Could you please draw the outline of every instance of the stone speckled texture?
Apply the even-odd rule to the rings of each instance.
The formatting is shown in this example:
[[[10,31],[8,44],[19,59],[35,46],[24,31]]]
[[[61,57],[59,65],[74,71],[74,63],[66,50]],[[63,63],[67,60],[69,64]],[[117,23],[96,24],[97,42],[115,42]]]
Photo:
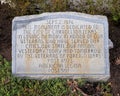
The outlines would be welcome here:
[[[34,15],[26,16],[16,17],[13,19],[12,38],[12,71],[14,75],[19,76],[23,76],[42,79],[53,78],[57,77],[72,78],[86,78],[94,80],[107,80],[109,77],[109,44],[108,33],[108,22],[106,17],[104,16],[96,15],[92,15],[80,13],[72,12],[58,12],[56,13],[46,13],[38,15]]]

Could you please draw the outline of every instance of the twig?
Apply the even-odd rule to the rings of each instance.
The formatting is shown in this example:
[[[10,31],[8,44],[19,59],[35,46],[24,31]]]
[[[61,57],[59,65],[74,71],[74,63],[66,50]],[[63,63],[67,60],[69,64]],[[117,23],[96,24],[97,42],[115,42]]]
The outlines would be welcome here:
[[[84,96],[90,96],[88,94],[84,93],[81,89],[76,86],[75,85],[75,89],[79,91],[80,91],[80,93]]]
[[[71,88],[76,90],[80,92],[83,96],[89,96],[89,95],[85,93],[79,88],[78,89],[78,85],[76,81],[75,80],[69,81],[71,80],[67,80],[68,84]]]

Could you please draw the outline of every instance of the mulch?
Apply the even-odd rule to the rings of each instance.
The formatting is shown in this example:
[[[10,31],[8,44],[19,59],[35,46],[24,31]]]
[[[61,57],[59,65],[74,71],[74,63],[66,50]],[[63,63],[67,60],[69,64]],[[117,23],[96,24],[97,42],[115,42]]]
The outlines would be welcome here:
[[[2,55],[9,60],[11,60],[11,38],[12,40],[11,36],[12,24],[11,20],[12,22],[13,16],[12,18],[11,14],[13,10],[10,8],[11,7],[5,4],[4,5],[0,5],[0,54]]]
[[[109,36],[112,41],[114,45],[114,48],[110,49],[110,68],[111,76],[110,81],[112,85],[112,91],[114,94],[114,96],[120,96],[120,23],[117,25],[111,22],[109,22],[110,26],[109,27]]]
[[[109,37],[112,41],[114,45],[114,48],[110,49],[110,70],[111,76],[109,80],[107,81],[111,82],[112,90],[113,95],[116,96],[120,96],[120,24],[117,24],[117,25],[111,21],[109,21]],[[12,60],[11,57],[11,51],[12,53],[11,46],[12,46],[11,42],[12,38],[11,39],[12,32],[11,34],[12,30],[12,19],[14,18],[14,14],[12,13],[15,11],[6,4],[1,5],[0,3],[0,54],[8,60],[10,61]]]

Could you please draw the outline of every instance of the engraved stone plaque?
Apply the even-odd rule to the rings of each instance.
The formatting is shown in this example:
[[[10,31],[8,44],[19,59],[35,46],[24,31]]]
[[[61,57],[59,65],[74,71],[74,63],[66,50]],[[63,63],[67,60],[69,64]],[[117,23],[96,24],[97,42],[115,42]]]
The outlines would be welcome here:
[[[108,35],[108,25],[107,18],[104,16],[94,15],[90,15],[81,13],[69,12],[58,12],[56,13],[44,13],[39,15],[35,15],[16,17],[13,19],[12,34],[12,73],[17,76],[23,76],[42,79],[45,78],[61,77],[70,78],[87,78],[97,80],[105,80],[109,78],[109,56]]]

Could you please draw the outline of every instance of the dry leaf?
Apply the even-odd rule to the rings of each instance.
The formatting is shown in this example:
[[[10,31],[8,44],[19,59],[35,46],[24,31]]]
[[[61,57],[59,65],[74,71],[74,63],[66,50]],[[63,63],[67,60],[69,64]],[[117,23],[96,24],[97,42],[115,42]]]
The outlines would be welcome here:
[[[116,65],[120,65],[120,57],[118,57],[115,62]]]

